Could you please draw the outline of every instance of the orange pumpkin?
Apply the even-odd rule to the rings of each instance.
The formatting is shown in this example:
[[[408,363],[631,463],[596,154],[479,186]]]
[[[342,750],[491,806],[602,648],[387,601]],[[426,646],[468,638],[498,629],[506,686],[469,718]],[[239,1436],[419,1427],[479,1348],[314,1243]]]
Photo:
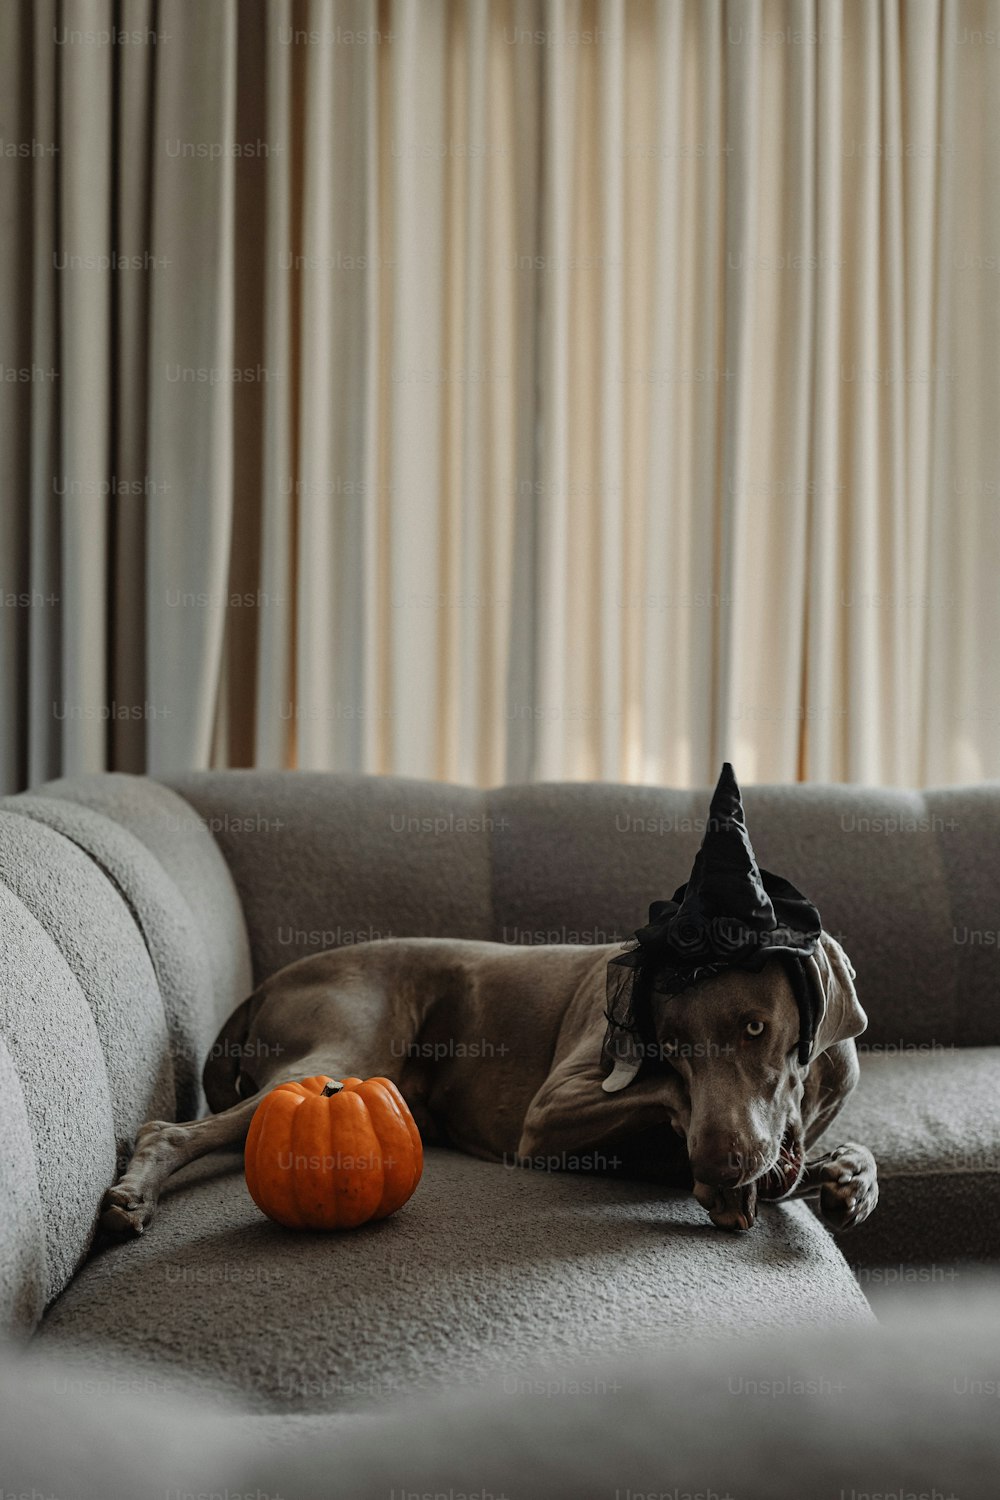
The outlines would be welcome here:
[[[421,1138],[408,1107],[394,1084],[385,1078],[333,1080],[323,1075],[280,1085],[267,1094],[254,1113],[247,1138],[244,1161],[247,1186],[256,1204],[269,1217],[290,1229],[349,1229],[393,1213],[410,1198],[420,1179],[423,1162]]]

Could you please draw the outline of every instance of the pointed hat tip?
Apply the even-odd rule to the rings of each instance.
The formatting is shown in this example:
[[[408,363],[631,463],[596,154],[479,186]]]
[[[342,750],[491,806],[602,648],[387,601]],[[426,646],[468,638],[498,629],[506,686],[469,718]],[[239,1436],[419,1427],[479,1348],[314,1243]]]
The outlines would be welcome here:
[[[718,820],[731,819],[743,823],[743,810],[741,792],[731,763],[727,761],[723,764],[711,803],[710,816]]]

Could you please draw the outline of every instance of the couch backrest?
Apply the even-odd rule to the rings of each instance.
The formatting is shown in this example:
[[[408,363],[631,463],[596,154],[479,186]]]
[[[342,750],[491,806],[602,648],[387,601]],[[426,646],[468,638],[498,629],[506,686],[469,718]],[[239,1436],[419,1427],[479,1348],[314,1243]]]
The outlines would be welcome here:
[[[309,952],[377,936],[448,935],[512,942],[575,941],[601,943],[627,937],[644,920],[650,900],[669,895],[687,876],[702,837],[709,793],[604,784],[542,784],[485,791],[417,781],[307,773],[216,772],[176,777],[170,784],[189,800],[214,833],[236,880],[246,915],[256,980]],[[826,928],[843,942],[857,968],[859,992],[871,1023],[861,1045],[935,1047],[1000,1041],[1000,784],[917,793],[846,786],[751,787],[745,793],[748,824],[761,865],[796,882],[819,906]]]
[[[760,865],[795,882],[818,906],[826,929],[842,942],[856,967],[859,994],[870,1021],[862,1046],[943,1046],[1000,1041],[1000,952],[997,945],[1000,911],[1000,786],[915,793],[852,786],[749,787],[745,794],[747,821]],[[513,789],[493,797],[494,814],[507,819],[507,833],[493,842],[494,921],[499,932],[516,937],[519,927],[632,930],[644,920],[649,899],[670,894],[687,877],[703,833],[709,795],[636,787],[563,785]]]

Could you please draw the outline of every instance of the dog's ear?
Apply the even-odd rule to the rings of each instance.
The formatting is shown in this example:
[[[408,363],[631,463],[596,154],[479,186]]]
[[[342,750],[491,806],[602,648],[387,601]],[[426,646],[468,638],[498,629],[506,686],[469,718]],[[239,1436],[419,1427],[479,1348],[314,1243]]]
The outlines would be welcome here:
[[[867,1017],[858,1000],[854,984],[855,971],[841,945],[826,932],[822,932],[815,953],[804,962],[808,978],[813,988],[817,1019],[810,1057],[814,1058],[835,1044],[860,1035],[867,1028]]]
[[[613,1070],[603,1081],[601,1086],[604,1093],[617,1093],[632,1083],[640,1070],[642,1063],[642,1055],[638,1044],[630,1034],[622,1033],[614,1041],[610,1049],[613,1061]]]

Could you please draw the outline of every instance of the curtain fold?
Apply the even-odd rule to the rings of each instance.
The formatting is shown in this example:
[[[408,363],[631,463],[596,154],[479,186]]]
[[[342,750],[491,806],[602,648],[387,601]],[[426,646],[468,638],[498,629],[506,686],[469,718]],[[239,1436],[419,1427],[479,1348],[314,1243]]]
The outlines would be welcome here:
[[[8,239],[0,267],[0,782],[12,789],[63,772],[253,765],[389,772],[486,784],[544,777],[706,784],[727,756],[745,781],[800,779],[932,784],[1000,776],[1000,675],[990,646],[1000,624],[1000,367],[999,0],[495,0],[420,0],[26,0],[0,9],[0,210]]]

